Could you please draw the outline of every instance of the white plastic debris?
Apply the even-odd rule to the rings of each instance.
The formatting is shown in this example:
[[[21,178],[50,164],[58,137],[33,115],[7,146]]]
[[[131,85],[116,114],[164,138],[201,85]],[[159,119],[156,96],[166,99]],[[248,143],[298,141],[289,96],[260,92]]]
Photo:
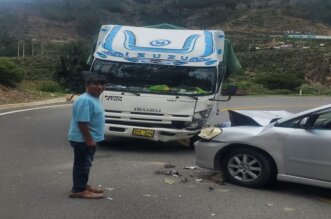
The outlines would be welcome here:
[[[283,207],[284,211],[291,212],[296,210],[294,208],[284,207],[284,209]]]
[[[200,178],[196,178],[195,181],[197,182],[201,182],[203,180]]]
[[[151,197],[151,195],[149,194],[143,194],[144,197]]]
[[[109,197],[108,197],[105,199],[112,201],[113,201],[113,198]]]
[[[174,184],[176,181],[173,180],[168,178],[165,178],[165,182],[169,184]]]
[[[211,216],[216,216],[216,214],[212,213],[211,212]]]
[[[112,191],[116,188],[106,188],[104,189],[108,191]]]
[[[270,203],[267,203],[266,206],[270,207],[274,207],[274,204]]]

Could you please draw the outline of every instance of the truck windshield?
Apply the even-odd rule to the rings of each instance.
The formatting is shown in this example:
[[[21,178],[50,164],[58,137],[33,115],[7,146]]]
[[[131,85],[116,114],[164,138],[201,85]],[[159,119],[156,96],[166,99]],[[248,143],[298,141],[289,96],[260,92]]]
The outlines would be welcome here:
[[[107,61],[96,59],[93,64],[91,71],[97,73],[104,75],[110,83],[106,84],[106,90],[146,93],[170,94],[187,95],[205,95],[213,93],[216,88],[217,75],[217,71],[216,67],[197,67],[175,66],[148,64],[141,64]]]

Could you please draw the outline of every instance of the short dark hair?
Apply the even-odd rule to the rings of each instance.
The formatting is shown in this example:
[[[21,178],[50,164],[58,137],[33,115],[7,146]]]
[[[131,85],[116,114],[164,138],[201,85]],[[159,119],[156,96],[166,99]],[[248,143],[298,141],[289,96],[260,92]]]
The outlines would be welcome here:
[[[88,85],[92,83],[96,83],[105,84],[107,83],[107,78],[106,80],[105,76],[97,74],[92,74],[88,76],[85,81],[86,83],[86,85]]]

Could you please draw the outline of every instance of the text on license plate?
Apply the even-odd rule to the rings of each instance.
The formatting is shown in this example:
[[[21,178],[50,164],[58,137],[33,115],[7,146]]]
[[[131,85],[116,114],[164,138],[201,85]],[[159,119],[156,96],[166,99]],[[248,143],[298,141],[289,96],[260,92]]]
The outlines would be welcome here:
[[[144,129],[133,129],[132,135],[135,136],[151,137],[155,136],[154,135],[154,130]]]

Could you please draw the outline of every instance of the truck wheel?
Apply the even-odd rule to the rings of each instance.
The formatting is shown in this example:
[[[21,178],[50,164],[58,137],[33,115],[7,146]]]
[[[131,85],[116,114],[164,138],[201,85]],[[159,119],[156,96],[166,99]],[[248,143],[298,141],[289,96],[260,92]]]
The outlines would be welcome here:
[[[261,187],[267,184],[273,177],[274,173],[272,164],[267,156],[260,152],[256,150],[248,148],[237,148],[230,151],[222,158],[221,162],[221,166],[224,173],[225,178],[232,183],[241,186],[249,187],[254,188]]]

